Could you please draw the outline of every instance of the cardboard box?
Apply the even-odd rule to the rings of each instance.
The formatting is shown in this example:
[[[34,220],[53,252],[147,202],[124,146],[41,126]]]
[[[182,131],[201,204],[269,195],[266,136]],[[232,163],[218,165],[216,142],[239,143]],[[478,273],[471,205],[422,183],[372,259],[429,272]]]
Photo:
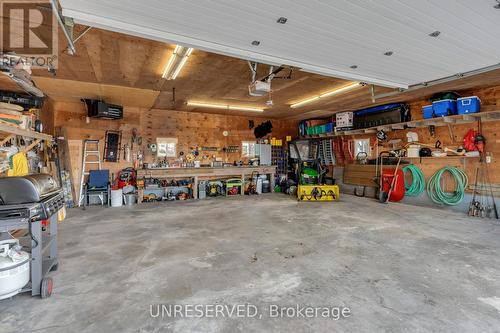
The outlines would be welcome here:
[[[349,130],[353,129],[354,112],[341,112],[336,114],[336,130],[339,131],[345,130]]]

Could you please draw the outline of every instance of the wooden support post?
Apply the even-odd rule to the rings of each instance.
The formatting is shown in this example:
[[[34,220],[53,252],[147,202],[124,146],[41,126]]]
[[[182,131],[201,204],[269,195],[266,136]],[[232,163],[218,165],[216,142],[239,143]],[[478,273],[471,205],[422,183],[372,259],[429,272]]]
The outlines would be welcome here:
[[[138,197],[137,202],[138,204],[142,204],[144,199],[144,190],[142,189],[138,189]]]
[[[270,176],[270,181],[271,193],[274,193],[275,183],[275,173],[271,173]]]
[[[193,199],[198,199],[198,188],[199,180],[198,176],[194,176],[193,193]]]
[[[241,184],[242,182],[241,191],[241,195],[244,195],[245,183],[245,175],[246,174],[242,173],[241,178]]]

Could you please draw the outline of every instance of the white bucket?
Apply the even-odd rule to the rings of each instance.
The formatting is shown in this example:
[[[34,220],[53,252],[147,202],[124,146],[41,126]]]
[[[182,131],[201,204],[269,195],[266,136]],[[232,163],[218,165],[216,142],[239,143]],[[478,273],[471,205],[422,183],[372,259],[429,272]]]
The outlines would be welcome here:
[[[111,206],[114,207],[121,207],[123,204],[123,193],[122,189],[117,189],[119,190],[111,190]]]
[[[418,158],[420,155],[420,149],[421,149],[420,145],[410,145],[407,150],[407,156],[409,157]]]

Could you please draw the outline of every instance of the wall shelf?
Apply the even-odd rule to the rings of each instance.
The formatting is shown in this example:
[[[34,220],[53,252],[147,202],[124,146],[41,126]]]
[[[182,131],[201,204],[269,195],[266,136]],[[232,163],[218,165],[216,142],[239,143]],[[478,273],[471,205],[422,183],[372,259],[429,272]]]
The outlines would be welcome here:
[[[402,159],[407,159],[418,160],[422,159],[423,160],[434,160],[457,159],[478,159],[481,157],[477,156],[452,156],[436,157],[433,156],[429,157],[405,157]]]
[[[325,139],[343,136],[357,135],[374,134],[381,130],[383,130],[387,132],[395,130],[404,130],[402,129],[410,130],[413,128],[420,128],[432,126],[441,127],[443,126],[464,124],[477,122],[479,119],[483,122],[494,121],[500,121],[500,111],[488,111],[486,112],[482,112],[463,115],[456,115],[436,118],[415,120],[407,122],[390,124],[362,129],[359,129],[347,131],[341,131],[333,133],[328,133],[316,135],[311,135],[303,137],[302,139]]]
[[[14,126],[3,123],[0,122],[0,136],[6,136],[15,135],[42,140],[46,140],[48,141],[52,140],[53,137],[50,135],[33,131],[29,130],[22,129]]]

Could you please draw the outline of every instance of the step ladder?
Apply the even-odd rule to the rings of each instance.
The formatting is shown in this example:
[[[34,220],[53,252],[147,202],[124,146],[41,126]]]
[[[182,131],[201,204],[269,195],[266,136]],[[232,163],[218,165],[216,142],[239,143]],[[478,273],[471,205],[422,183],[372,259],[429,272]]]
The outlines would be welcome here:
[[[332,141],[329,139],[325,139],[327,140],[323,140],[322,145],[323,145],[323,149],[325,164],[328,165],[334,165],[336,164],[335,157],[333,150]]]
[[[84,191],[85,177],[89,175],[89,170],[95,170],[95,168],[90,169],[90,166],[95,165],[99,166],[97,170],[101,170],[101,156],[99,148],[99,140],[84,140],[83,145],[83,154],[81,174],[80,188],[80,192],[78,206],[80,207],[82,204],[84,199]],[[88,157],[95,157],[89,161]]]
[[[319,156],[320,160],[323,165],[335,165],[335,156],[333,152],[333,149],[331,140],[327,139],[320,141],[320,142],[318,146],[319,152]]]
[[[318,145],[318,156],[320,160],[320,163],[324,165],[326,164],[325,157],[323,142],[321,140]]]

